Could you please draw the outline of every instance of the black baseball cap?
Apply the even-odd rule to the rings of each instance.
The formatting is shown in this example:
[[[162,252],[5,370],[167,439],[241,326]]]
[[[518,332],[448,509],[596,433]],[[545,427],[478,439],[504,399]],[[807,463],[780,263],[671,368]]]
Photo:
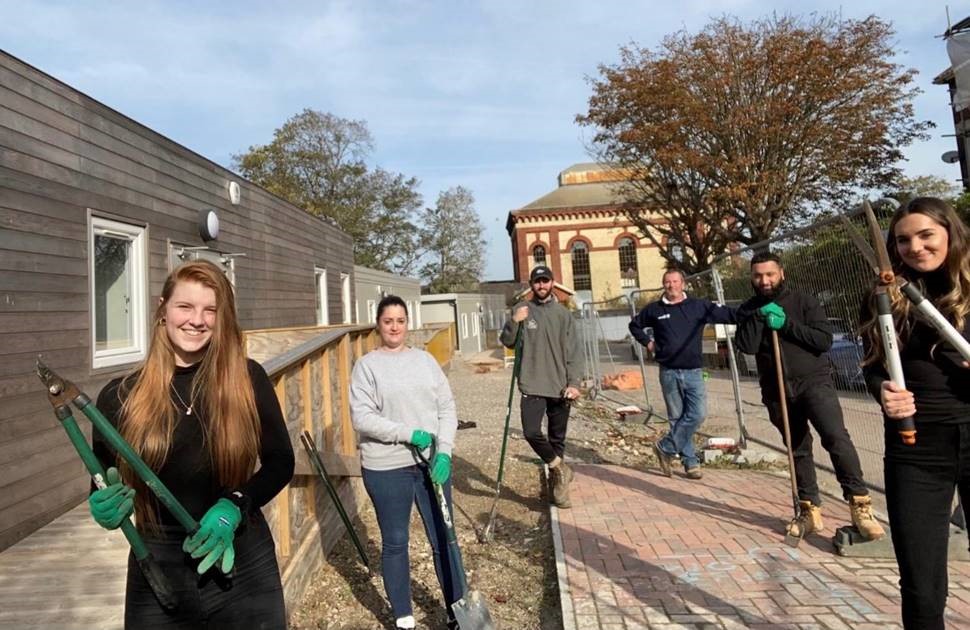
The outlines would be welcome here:
[[[530,277],[530,283],[535,281],[540,278],[546,278],[550,280],[554,278],[552,271],[548,267],[544,265],[538,265],[531,270]]]

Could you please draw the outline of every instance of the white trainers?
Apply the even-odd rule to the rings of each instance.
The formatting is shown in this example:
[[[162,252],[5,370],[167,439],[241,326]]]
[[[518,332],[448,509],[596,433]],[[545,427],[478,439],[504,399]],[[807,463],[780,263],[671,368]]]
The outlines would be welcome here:
[[[412,630],[416,627],[416,623],[415,618],[411,615],[410,615],[396,619],[395,624],[396,628],[400,630]]]

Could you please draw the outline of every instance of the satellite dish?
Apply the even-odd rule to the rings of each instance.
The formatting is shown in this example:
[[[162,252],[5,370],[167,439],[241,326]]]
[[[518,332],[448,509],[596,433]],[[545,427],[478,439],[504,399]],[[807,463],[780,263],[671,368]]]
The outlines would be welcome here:
[[[955,150],[944,152],[941,156],[942,161],[946,163],[951,164],[959,162],[959,152]]]

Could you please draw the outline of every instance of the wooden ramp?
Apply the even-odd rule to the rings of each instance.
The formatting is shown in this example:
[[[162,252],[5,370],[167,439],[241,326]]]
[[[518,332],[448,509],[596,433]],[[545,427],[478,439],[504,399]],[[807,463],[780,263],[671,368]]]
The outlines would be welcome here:
[[[0,628],[13,630],[40,629],[89,630],[94,628],[111,630],[123,628],[124,598],[127,565],[128,545],[120,530],[109,532],[98,526],[91,517],[85,500],[78,506],[28,537],[0,553]]]

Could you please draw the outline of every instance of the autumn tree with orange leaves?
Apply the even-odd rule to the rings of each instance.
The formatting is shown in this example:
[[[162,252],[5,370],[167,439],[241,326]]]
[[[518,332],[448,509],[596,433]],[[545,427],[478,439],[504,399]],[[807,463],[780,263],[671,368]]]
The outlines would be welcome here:
[[[627,170],[632,176],[624,191],[628,216],[668,261],[691,273],[703,270],[733,243],[752,245],[770,237],[784,224],[794,225],[822,209],[843,207],[861,189],[885,189],[900,177],[901,148],[926,136],[932,122],[914,120],[915,71],[895,64],[891,25],[874,16],[859,21],[823,16],[803,17],[777,16],[746,24],[728,16],[711,21],[700,33],[677,32],[666,37],[655,51],[633,44],[621,48],[618,64],[600,66],[598,76],[590,79],[593,91],[587,114],[576,117],[579,124],[592,128],[590,150],[597,160]]]

